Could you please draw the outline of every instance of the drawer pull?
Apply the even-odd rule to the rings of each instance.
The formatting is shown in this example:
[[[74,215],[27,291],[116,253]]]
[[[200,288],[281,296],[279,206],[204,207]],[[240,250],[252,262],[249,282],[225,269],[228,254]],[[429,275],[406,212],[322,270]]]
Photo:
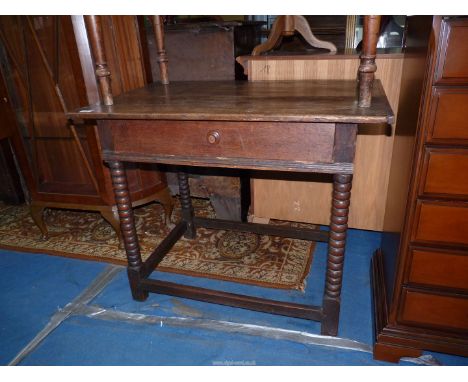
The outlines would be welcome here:
[[[212,144],[216,144],[219,143],[220,139],[220,133],[217,131],[209,131],[207,135],[207,139],[208,143]]]

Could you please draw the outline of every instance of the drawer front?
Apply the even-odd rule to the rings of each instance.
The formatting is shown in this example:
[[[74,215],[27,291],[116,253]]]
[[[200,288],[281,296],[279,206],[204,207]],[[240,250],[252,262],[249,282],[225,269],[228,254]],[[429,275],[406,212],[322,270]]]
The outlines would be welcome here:
[[[124,153],[129,152],[145,155],[154,155],[202,158],[250,158],[256,160],[267,160],[317,162],[331,163],[333,156],[335,125],[328,123],[313,123],[227,122],[175,121],[132,121],[130,125],[127,121],[112,122],[113,136],[113,151]]]
[[[441,30],[439,58],[436,71],[436,81],[439,83],[461,83],[468,82],[468,19],[459,20],[443,20]]]
[[[410,324],[423,325],[438,328],[447,328],[464,332],[468,332],[468,298],[460,296],[438,295],[421,291],[404,289],[403,292],[403,303],[400,315],[400,319],[403,323]]]
[[[422,284],[430,286],[453,288],[464,290],[468,290],[468,252],[460,252],[431,249],[411,249],[411,262],[408,279],[409,283]]]
[[[418,201],[416,214],[417,218],[412,237],[413,241],[425,243],[439,243],[449,245],[468,245],[468,205],[458,205],[451,203],[436,203],[424,202]]]
[[[421,193],[424,194],[445,194],[454,197],[468,197],[468,150],[444,149],[426,149],[425,158],[425,175],[423,179]]]
[[[434,88],[431,109],[431,116],[432,126],[430,126],[428,139],[431,141],[449,140],[468,140],[468,90],[457,88]]]

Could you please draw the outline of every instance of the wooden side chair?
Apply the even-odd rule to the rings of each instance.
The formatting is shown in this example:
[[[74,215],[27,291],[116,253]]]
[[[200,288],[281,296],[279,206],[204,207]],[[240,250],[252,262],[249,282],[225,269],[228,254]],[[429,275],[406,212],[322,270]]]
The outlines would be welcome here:
[[[102,29],[100,16],[92,15],[84,16],[86,28],[90,42],[91,49],[95,64],[95,73],[98,80],[101,101],[104,105],[109,106],[113,105],[113,98],[111,82],[111,73],[108,66],[105,54]],[[162,26],[162,16],[154,16],[153,21],[155,30],[161,74],[161,80],[163,84],[168,84],[167,65],[167,60],[163,44],[164,38]],[[172,213],[174,207],[174,203],[167,188],[158,194],[158,200],[163,206],[165,213],[165,223],[169,226]],[[115,221],[114,227],[117,231],[122,245],[121,231],[119,228],[119,218],[111,219],[108,217],[105,218],[109,221]]]

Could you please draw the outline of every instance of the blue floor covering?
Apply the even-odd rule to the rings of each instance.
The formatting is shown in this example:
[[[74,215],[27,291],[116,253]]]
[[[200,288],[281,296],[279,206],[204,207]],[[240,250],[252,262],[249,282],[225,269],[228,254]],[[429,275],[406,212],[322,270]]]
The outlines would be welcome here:
[[[20,362],[20,365],[219,365],[228,363],[250,365],[392,365],[388,363],[373,360],[371,352],[372,336],[371,296],[369,271],[370,259],[380,240],[379,233],[350,229],[345,266],[339,337],[356,341],[369,349],[365,351],[349,350],[258,335],[192,327],[105,320],[97,317],[75,314],[65,320]],[[94,279],[108,268],[108,264],[37,254],[31,254],[0,250],[0,364],[6,365],[24,348],[49,321],[53,314],[63,308],[85,290]],[[172,297],[152,294],[144,303],[132,301],[125,270],[121,268],[116,277],[87,305],[117,312],[143,314],[147,316],[190,318],[196,320],[214,320],[286,329],[297,332],[320,334],[320,324],[304,320],[289,318]],[[153,273],[154,278],[204,287],[212,287],[232,292],[296,302],[320,305],[323,291],[326,245],[320,242],[316,248],[305,292],[277,290],[158,272]],[[431,355],[442,365],[468,365],[468,358],[436,353],[424,353]],[[402,360],[399,365],[415,365],[414,361]]]

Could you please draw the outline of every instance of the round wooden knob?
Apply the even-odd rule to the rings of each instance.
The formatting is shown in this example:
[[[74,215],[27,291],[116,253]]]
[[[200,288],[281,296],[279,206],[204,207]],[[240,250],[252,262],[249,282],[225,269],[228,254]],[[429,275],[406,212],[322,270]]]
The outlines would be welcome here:
[[[212,144],[216,144],[219,143],[220,139],[220,133],[217,131],[209,131],[207,135],[207,139],[208,143]]]

